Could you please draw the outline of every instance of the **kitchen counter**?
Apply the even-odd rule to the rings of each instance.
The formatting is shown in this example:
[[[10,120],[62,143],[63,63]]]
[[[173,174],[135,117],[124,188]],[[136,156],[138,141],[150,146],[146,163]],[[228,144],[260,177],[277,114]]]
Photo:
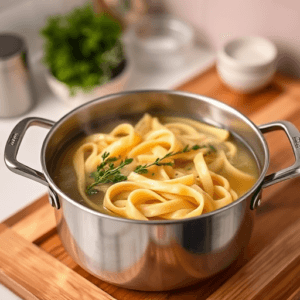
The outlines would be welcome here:
[[[234,266],[221,274],[205,282],[200,290],[198,285],[174,292],[155,293],[156,299],[188,299],[191,295],[199,299],[254,299],[296,299],[300,298],[299,266],[299,253],[292,250],[299,247],[299,235],[300,225],[298,221],[300,213],[299,198],[298,194],[299,178],[295,178],[275,185],[263,191],[262,205],[257,209],[257,218],[255,222],[254,231],[248,248]],[[261,92],[250,95],[242,95],[231,91],[222,84],[214,68],[193,79],[178,89],[203,94],[218,99],[236,108],[246,115],[256,124],[260,124],[281,119],[289,120],[300,129],[300,82],[277,74],[271,84]],[[51,238],[36,244],[54,257],[64,251],[56,234],[53,230],[54,223],[52,210],[45,197],[29,208],[22,211],[4,223],[11,228],[5,234],[9,234],[10,230],[16,239],[34,241],[43,234],[43,229]],[[293,153],[285,135],[281,132],[276,132],[266,135],[271,154],[270,173],[293,164]],[[117,299],[124,299],[125,295],[134,299],[145,299],[147,293],[139,292],[133,292],[112,286],[90,276],[87,280],[92,280],[97,286]],[[11,195],[17,181],[19,185],[19,176],[12,174],[10,187],[6,187],[7,195],[6,199],[14,199]],[[75,267],[69,256],[65,254],[58,259],[71,269]],[[37,221],[39,228],[31,229],[30,217]],[[23,147],[33,151],[30,140]],[[65,113],[63,107],[57,113],[56,119]],[[73,271],[69,269],[65,276],[71,276]],[[279,253],[284,253],[285,259],[280,259]],[[20,159],[26,159],[25,154],[20,154]],[[265,271],[268,276],[261,276]],[[32,141],[37,138],[33,134]],[[42,211],[42,216],[37,214]],[[104,293],[99,288],[99,293]],[[28,183],[29,179],[24,179]],[[279,250],[284,248],[284,252]]]

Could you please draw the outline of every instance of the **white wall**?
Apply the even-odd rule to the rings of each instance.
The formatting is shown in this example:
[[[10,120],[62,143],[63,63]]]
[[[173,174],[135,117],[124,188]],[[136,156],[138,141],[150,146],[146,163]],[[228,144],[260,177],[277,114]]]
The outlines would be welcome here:
[[[268,38],[275,42],[279,50],[279,67],[281,71],[300,78],[300,0],[188,0],[184,1],[180,0],[164,0],[169,12],[182,18],[193,25],[198,31],[203,42],[217,50],[227,40],[238,36],[249,35],[260,35]]]
[[[18,34],[25,38],[31,58],[42,50],[42,40],[39,34],[40,27],[43,27],[48,16],[67,12],[68,11],[75,7],[83,4],[87,2],[87,0],[0,0],[0,33],[6,32]]]
[[[279,67],[281,71],[294,76],[300,77],[300,0],[185,0],[164,0],[164,4],[166,5],[169,12],[178,16],[190,23],[197,29],[199,39],[205,44],[216,50],[228,39],[238,36],[245,35],[261,35],[269,38],[275,42],[280,52],[279,59]],[[0,32],[14,32],[20,34],[26,39],[29,49],[30,57],[42,50],[42,40],[39,36],[39,30],[45,23],[46,18],[50,15],[67,12],[76,6],[84,4],[88,0],[0,0]]]

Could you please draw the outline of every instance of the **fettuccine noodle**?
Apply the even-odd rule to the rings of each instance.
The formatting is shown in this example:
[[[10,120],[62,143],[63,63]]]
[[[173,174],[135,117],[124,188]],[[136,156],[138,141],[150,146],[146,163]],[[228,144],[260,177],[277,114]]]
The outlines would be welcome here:
[[[234,143],[228,141],[230,134],[227,130],[218,128],[192,120],[180,118],[169,118],[167,123],[163,124],[155,117],[146,114],[135,126],[128,124],[121,124],[108,134],[95,134],[85,138],[75,154],[73,160],[73,164],[77,178],[77,184],[80,195],[89,206],[102,212],[104,207],[110,213],[121,217],[140,220],[171,220],[194,217],[213,211],[231,203],[252,187],[256,180],[255,176],[238,169],[232,164],[232,160],[237,154],[238,149]],[[96,170],[98,165],[103,161],[102,156],[105,152],[109,153],[109,157],[116,157],[115,166],[119,165],[121,161],[127,158],[132,158],[133,162],[126,166],[120,171],[127,177],[126,181],[110,184],[101,184],[94,187],[100,192],[92,197],[86,194],[87,186],[94,181],[89,175]],[[181,152],[187,146],[199,145],[198,149],[181,153],[165,158],[162,162],[171,162],[174,166],[166,165],[160,166],[154,165],[147,168],[148,172],[144,175],[133,172],[137,166],[151,164],[158,158],[162,158],[170,152]]]

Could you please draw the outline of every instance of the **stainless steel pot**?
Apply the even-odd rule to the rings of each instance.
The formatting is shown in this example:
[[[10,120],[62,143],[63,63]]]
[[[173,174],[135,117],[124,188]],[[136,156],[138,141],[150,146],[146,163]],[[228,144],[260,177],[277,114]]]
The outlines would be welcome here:
[[[285,121],[279,121],[259,126],[254,125],[248,118],[234,109],[218,101],[206,97],[188,93],[169,91],[141,91],[110,95],[85,104],[72,111],[57,122],[36,118],[28,118],[21,121],[13,130],[8,140],[5,150],[5,161],[9,169],[14,172],[40,182],[48,187],[50,203],[56,208],[55,212],[58,232],[65,248],[77,263],[89,272],[102,280],[131,289],[154,291],[168,290],[192,284],[215,274],[229,266],[248,243],[253,226],[255,209],[260,203],[261,189],[283,180],[298,176],[300,171],[300,134],[293,124]],[[80,133],[92,133],[101,130],[101,126],[116,118],[127,119],[142,115],[145,111],[155,114],[182,116],[200,120],[229,129],[232,133],[242,138],[254,154],[260,170],[260,176],[256,183],[246,194],[230,205],[213,212],[189,219],[174,221],[140,221],[117,218],[97,212],[69,198],[53,181],[53,167],[60,149],[66,145],[67,141],[75,137]],[[283,129],[289,139],[296,158],[295,165],[270,175],[266,176],[269,163],[269,150],[262,133]],[[16,156],[23,137],[28,127],[33,125],[51,128],[44,141],[41,153],[42,173],[28,167],[17,161]]]

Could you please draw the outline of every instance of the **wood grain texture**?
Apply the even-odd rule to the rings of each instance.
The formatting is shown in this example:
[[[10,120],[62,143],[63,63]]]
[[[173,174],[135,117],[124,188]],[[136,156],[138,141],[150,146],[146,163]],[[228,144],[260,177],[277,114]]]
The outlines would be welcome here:
[[[0,235],[0,279],[5,284],[10,284],[14,282],[19,286],[14,288],[18,294],[27,299],[75,299],[81,300],[100,299],[115,299],[104,292],[75,272],[61,263],[56,259],[33,244],[26,240],[10,229],[2,227]],[[26,293],[19,287],[21,286],[26,289]],[[7,278],[10,278],[12,282],[8,282]]]
[[[3,222],[6,225],[12,228],[14,231],[27,240],[33,242],[39,239],[43,239],[47,237],[54,230],[56,226],[55,217],[53,211],[54,209],[49,205],[48,196],[44,194],[41,198],[34,202]]]
[[[37,280],[46,276],[51,278],[51,285],[56,283],[58,289],[69,289],[73,293],[74,285],[70,286],[69,280],[75,278],[91,285],[93,291],[102,291],[117,299],[153,299],[183,300],[196,299],[256,299],[284,299],[296,300],[300,299],[300,220],[300,198],[299,193],[300,177],[271,186],[263,191],[262,205],[256,210],[257,214],[252,236],[248,247],[228,269],[210,279],[186,288],[168,292],[152,293],[133,291],[113,286],[94,277],[77,265],[65,251],[54,228],[55,224],[53,210],[46,197],[39,200],[4,222],[6,226],[0,224],[0,281],[27,299],[50,299],[47,288],[40,292],[34,282],[27,279],[28,274]],[[179,90],[188,91],[212,97],[232,106],[242,112],[257,124],[261,124],[281,119],[289,120],[300,130],[300,81],[277,74],[272,83],[261,92],[249,95],[242,95],[231,91],[223,85],[218,76],[214,67],[205,73],[179,88]],[[292,164],[294,160],[292,150],[287,138],[283,132],[277,131],[265,135],[270,151],[270,165],[268,173],[280,170]],[[47,263],[53,263],[50,269],[43,273],[38,269],[44,258]],[[17,264],[17,259],[29,266],[25,271]],[[65,275],[64,280],[57,280],[61,273]],[[80,290],[82,299],[85,295],[84,288]],[[24,249],[29,251],[24,260]],[[9,256],[4,249],[11,249]],[[51,299],[75,299],[60,297]],[[17,258],[11,262],[12,257]]]
[[[207,299],[211,300],[222,299],[224,300],[239,299],[249,300],[247,299],[285,299],[290,291],[294,292],[300,284],[300,253],[299,249],[300,241],[300,221],[297,221],[263,250],[260,254],[256,256],[232,277],[220,288]]]
[[[1,283],[11,290],[17,295],[22,298],[28,300],[37,300],[40,298],[38,298],[34,295],[24,286],[20,283],[16,281],[7,274],[4,271],[0,270],[0,279]]]

